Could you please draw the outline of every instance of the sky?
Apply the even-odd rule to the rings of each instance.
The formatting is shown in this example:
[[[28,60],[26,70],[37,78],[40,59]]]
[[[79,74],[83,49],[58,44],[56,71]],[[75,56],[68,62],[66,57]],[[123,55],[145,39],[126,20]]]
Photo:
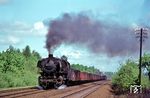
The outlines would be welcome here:
[[[30,46],[32,50],[35,50],[39,52],[43,58],[48,56],[48,52],[45,47],[46,35],[48,31],[48,27],[45,23],[59,17],[65,13],[71,13],[75,14],[82,13],[87,13],[94,18],[101,20],[105,22],[113,21],[119,24],[124,26],[128,26],[134,29],[135,28],[140,26],[149,28],[150,24],[150,1],[148,0],[93,0],[0,0],[0,51],[4,51],[11,45],[17,48],[23,49],[26,45]],[[130,58],[135,58],[135,56],[129,55],[122,57],[117,56],[113,57],[108,57],[105,53],[101,53],[95,54],[93,53],[84,46],[79,46],[75,44],[62,44],[54,50],[54,56],[59,57],[63,55],[67,56],[70,63],[77,63],[89,66],[93,66],[103,71],[117,71],[121,63]]]

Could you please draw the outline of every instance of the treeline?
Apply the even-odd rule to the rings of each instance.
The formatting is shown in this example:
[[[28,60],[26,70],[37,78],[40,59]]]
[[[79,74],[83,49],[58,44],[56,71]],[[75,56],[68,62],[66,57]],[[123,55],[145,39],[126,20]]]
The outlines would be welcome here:
[[[107,79],[111,79],[114,74],[114,72],[104,72],[104,73],[107,77]]]
[[[116,94],[120,94],[122,93],[129,92],[131,84],[132,85],[138,85],[139,83],[138,77],[139,73],[139,67],[138,63],[135,62],[137,61],[132,60],[128,60],[123,64],[121,64],[121,66],[119,70],[117,71],[119,72],[116,72],[112,79],[112,87],[114,90]],[[142,77],[141,81],[142,89],[150,89],[150,54],[144,54],[144,56],[142,58]]]
[[[37,83],[37,71],[36,66],[37,62],[41,57],[39,53],[33,50],[32,52],[29,46],[26,46],[23,50],[17,49],[12,46],[8,46],[10,47],[5,51],[0,52],[0,88],[12,87],[23,86],[36,85]]]
[[[83,72],[85,72],[97,74],[101,74],[100,70],[95,68],[94,66],[88,66],[90,67],[86,66],[85,66],[81,64],[73,64],[72,63],[71,68],[82,71]]]

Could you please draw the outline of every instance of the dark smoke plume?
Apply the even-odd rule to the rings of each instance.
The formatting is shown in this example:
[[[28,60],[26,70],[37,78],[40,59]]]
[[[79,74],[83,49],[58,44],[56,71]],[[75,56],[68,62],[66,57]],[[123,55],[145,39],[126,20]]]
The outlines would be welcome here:
[[[49,25],[49,30],[47,36],[46,43],[46,47],[49,51],[49,52],[56,47],[64,43],[76,44],[77,43],[87,45],[87,47],[96,53],[100,52],[102,53],[106,53],[110,56],[118,56],[125,55],[129,54],[134,53],[139,49],[138,46],[138,42],[135,37],[134,30],[129,29],[128,27],[122,26],[116,23],[103,21],[97,20],[92,18],[85,14],[80,14],[74,15],[66,13],[67,14],[63,14],[63,16],[58,18],[51,21]]]

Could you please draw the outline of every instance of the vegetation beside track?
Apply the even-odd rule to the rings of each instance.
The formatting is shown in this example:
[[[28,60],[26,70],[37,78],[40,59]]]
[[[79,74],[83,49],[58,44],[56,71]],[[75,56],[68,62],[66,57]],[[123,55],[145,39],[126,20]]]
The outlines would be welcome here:
[[[0,52],[0,89],[2,88],[19,87],[30,86],[37,85],[37,80],[38,76],[37,71],[37,63],[40,58],[41,60],[41,57],[39,53],[34,50],[33,51],[29,48],[31,47],[27,45],[24,49],[17,49],[12,46],[8,46],[10,47],[4,51]],[[91,73],[100,74],[100,71],[93,66],[89,67],[85,66],[86,65],[76,64],[72,64],[72,68],[85,72]]]
[[[0,52],[0,84],[0,88],[17,87],[21,86],[25,86],[36,85],[37,83],[37,71],[36,67],[37,61],[41,58],[38,52],[34,51],[31,51],[30,47],[28,46],[26,46],[23,50],[17,49],[16,49],[12,46],[11,46],[5,51]]]
[[[130,88],[130,85],[134,85],[138,84],[138,76],[139,74],[138,63],[135,62],[137,61],[132,60],[128,60],[123,64],[121,64],[121,66],[118,71],[119,72],[117,72],[113,75],[112,82],[112,87],[116,94],[120,94],[122,93],[129,92]],[[150,54],[144,54],[144,56],[142,58],[142,79],[141,84],[143,89],[150,89],[150,83],[149,76],[150,74],[147,73],[150,73],[150,66],[148,62],[150,62]],[[144,64],[146,63],[147,65]]]
[[[93,66],[88,66],[90,67],[80,64],[73,64],[72,63],[71,68],[82,71],[82,72],[86,72],[96,74],[100,74],[101,73],[99,69],[98,69]]]

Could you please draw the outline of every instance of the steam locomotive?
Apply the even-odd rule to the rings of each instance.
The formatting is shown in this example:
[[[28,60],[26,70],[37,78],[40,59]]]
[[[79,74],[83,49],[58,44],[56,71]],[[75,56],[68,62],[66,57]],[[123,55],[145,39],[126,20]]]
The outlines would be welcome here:
[[[51,54],[49,54],[49,57],[38,61],[37,66],[38,67],[38,71],[40,74],[39,78],[38,76],[38,80],[39,86],[40,86],[44,89],[48,89],[50,87],[58,88],[60,86],[64,84],[65,85],[69,85],[69,83],[82,82],[87,82],[101,80],[105,80],[107,77],[104,75],[99,75],[83,72],[78,71],[80,70],[75,70],[70,68],[70,64],[67,60],[67,57],[66,56],[62,56],[61,58],[52,57],[54,56]]]

